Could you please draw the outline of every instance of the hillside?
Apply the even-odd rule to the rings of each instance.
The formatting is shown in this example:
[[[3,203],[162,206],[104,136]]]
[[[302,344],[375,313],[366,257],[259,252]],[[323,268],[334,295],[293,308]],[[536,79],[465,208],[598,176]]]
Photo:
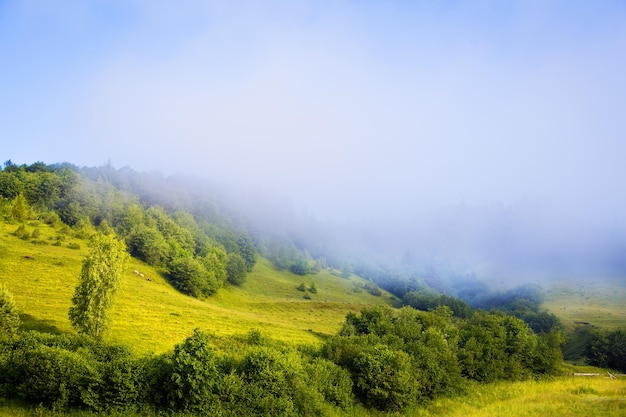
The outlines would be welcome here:
[[[335,334],[349,311],[357,312],[367,304],[391,303],[391,296],[385,292],[379,298],[357,288],[366,281],[353,275],[348,279],[339,278],[324,270],[315,275],[299,276],[286,271],[278,271],[266,260],[261,258],[242,286],[224,288],[214,296],[201,300],[182,294],[171,286],[160,271],[132,257],[127,269],[121,289],[111,313],[113,323],[104,340],[131,347],[136,353],[160,353],[171,349],[198,328],[216,336],[243,334],[255,328],[275,339],[295,344],[317,342],[321,336]],[[0,223],[0,281],[10,289],[22,314],[23,329],[73,333],[67,314],[78,279],[82,259],[87,252],[87,241],[67,236],[59,246],[52,245],[62,233],[48,225],[39,222],[40,238],[24,240],[13,235],[18,226],[14,224]],[[308,287],[313,281],[317,289],[317,294],[308,293],[311,300],[304,299],[304,293],[295,288],[302,282]],[[71,243],[78,244],[80,249],[68,248]],[[135,274],[135,269],[145,275],[143,279]],[[35,223],[31,223],[26,230],[33,231]]]
[[[558,280],[550,284],[546,291],[545,307],[557,315],[568,329],[572,329],[578,326],[590,325],[610,329],[621,327],[626,323],[626,308],[624,308],[624,300],[626,300],[626,284],[623,279],[603,279],[589,279],[573,281],[563,280]]]

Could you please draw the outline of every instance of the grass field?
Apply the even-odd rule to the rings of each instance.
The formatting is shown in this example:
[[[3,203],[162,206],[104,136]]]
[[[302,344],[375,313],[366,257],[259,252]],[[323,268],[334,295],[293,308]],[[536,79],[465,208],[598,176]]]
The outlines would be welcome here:
[[[168,350],[191,334],[196,327],[214,335],[218,346],[220,337],[245,333],[254,328],[275,339],[295,344],[319,342],[321,336],[337,333],[348,311],[358,311],[367,304],[394,303],[389,293],[377,298],[364,291],[353,292],[355,283],[364,281],[353,275],[349,280],[338,278],[325,271],[316,275],[298,276],[288,272],[275,270],[267,260],[260,258],[254,270],[241,287],[225,287],[214,296],[203,301],[183,295],[174,289],[160,272],[135,259],[131,259],[111,313],[112,324],[105,336],[107,341],[128,346],[138,354],[160,353]],[[51,244],[62,234],[47,225],[39,224],[40,238],[24,240],[13,235],[18,226],[1,223],[0,228],[0,282],[5,284],[13,294],[23,319],[23,328],[54,332],[73,332],[67,315],[73,293],[78,281],[82,260],[88,251],[87,241],[66,237],[58,247]],[[317,289],[317,294],[309,294],[311,300],[304,299],[304,293],[295,288],[302,282],[308,287],[313,281]],[[79,249],[70,249],[70,243],[81,245]],[[144,279],[134,273],[135,269],[144,274]],[[28,231],[34,230],[34,226],[27,226]]]
[[[276,271],[268,261],[260,258],[243,287],[228,287],[204,301],[183,295],[173,289],[160,272],[135,259],[131,259],[124,276],[121,289],[111,313],[112,325],[104,337],[107,341],[128,346],[137,354],[160,353],[170,350],[190,334],[197,327],[213,335],[218,350],[221,342],[233,342],[226,337],[258,329],[266,336],[293,344],[319,343],[325,335],[334,334],[340,327],[347,312],[359,310],[369,304],[384,303],[393,304],[398,302],[386,293],[379,297],[374,297],[365,291],[355,292],[355,284],[365,282],[353,275],[349,280],[339,278],[325,271],[317,275],[299,276],[283,271]],[[78,279],[82,260],[88,251],[87,241],[68,237],[48,226],[39,224],[40,238],[23,240],[13,235],[18,225],[0,223],[0,281],[11,291],[22,314],[23,329],[73,333],[67,314]],[[543,381],[503,382],[484,385],[471,383],[466,394],[452,398],[442,398],[401,414],[418,417],[444,416],[455,417],[496,416],[593,416],[614,417],[626,415],[626,376],[616,380],[601,377],[563,377]],[[547,290],[545,307],[561,318],[569,330],[575,328],[578,320],[600,327],[613,328],[626,324],[626,286],[620,281],[588,281],[573,283],[567,281],[555,282]],[[42,409],[25,407],[17,403],[0,399],[0,416],[39,416],[58,415]],[[311,300],[304,299],[304,293],[295,289],[301,282],[308,286],[313,282],[317,288],[317,294],[310,294]],[[388,415],[357,407],[348,415],[371,416]],[[85,416],[94,414],[77,411],[71,415]],[[144,279],[134,273],[135,269],[144,274]],[[30,225],[26,228],[32,232],[36,226]]]
[[[585,322],[598,327],[611,329],[626,326],[626,279],[589,279],[573,281],[569,280],[554,281],[546,290],[546,298],[544,306],[561,319],[566,328],[570,330],[577,326],[576,322]]]
[[[626,379],[614,380],[604,377],[565,377],[544,381],[504,382],[485,385],[474,385],[466,396],[461,397],[436,400],[422,409],[406,414],[418,417],[444,416],[451,417],[541,416],[545,417],[584,416],[620,417],[626,415]]]

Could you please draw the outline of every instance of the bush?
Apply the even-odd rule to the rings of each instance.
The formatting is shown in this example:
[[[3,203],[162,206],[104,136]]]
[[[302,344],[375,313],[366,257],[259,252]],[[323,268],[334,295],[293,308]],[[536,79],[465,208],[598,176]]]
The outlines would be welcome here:
[[[93,364],[80,354],[55,347],[39,346],[32,350],[26,351],[19,362],[14,364],[20,375],[20,381],[17,387],[17,395],[24,400],[59,410],[72,406],[80,407],[86,405],[91,405],[94,401],[94,392],[99,376]]]
[[[306,275],[311,273],[311,269],[309,263],[304,259],[297,259],[290,267],[290,271],[295,274],[298,275]]]
[[[387,345],[378,344],[362,352],[356,357],[352,371],[357,394],[366,405],[385,411],[400,411],[414,401],[419,387],[418,383],[414,376],[410,356],[404,352],[391,350]]]
[[[327,360],[321,358],[317,358],[305,367],[308,378],[308,385],[319,391],[327,402],[345,409],[353,405],[353,385],[350,374],[347,370]]]
[[[99,411],[115,409],[122,410],[135,409],[139,403],[145,402],[147,395],[147,385],[145,376],[144,361],[129,357],[124,357],[108,362],[103,362],[101,377],[98,386],[98,402],[91,405]]]
[[[0,340],[4,337],[13,335],[17,333],[21,324],[21,320],[12,295],[4,285],[0,285]]]
[[[294,354],[285,354],[266,346],[253,347],[245,356],[238,370],[245,384],[243,393],[245,399],[246,415],[298,416],[298,406],[304,406],[304,402],[297,399],[308,398],[311,394],[310,389],[303,378],[300,358]]]
[[[210,346],[208,336],[196,328],[193,335],[186,339],[183,343],[176,346],[172,358],[172,366],[171,381],[169,391],[170,404],[177,409],[199,412],[207,412],[211,410],[211,406],[216,400],[216,393],[218,384],[218,372],[213,351]]]
[[[220,283],[216,282],[203,265],[196,259],[189,256],[179,256],[172,261],[169,265],[171,282],[182,293],[196,297],[213,294],[220,287]]]

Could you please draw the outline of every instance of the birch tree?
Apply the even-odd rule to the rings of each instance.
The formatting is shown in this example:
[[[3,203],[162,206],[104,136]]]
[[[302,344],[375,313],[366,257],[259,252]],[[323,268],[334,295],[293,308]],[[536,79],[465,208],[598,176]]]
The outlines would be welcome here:
[[[125,266],[129,257],[127,253],[125,244],[112,235],[96,234],[90,242],[91,251],[83,261],[79,284],[76,288],[72,301],[73,306],[69,309],[69,317],[72,324],[78,332],[97,338],[101,337],[108,324],[108,313],[118,289]]]

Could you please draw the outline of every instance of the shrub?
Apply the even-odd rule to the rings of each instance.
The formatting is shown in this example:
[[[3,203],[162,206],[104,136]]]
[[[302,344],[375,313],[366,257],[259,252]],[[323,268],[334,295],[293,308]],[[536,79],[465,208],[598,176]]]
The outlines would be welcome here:
[[[410,356],[404,352],[392,350],[386,345],[379,344],[357,354],[352,371],[357,394],[366,405],[385,411],[400,411],[413,402],[418,390],[418,383],[414,376]]]
[[[4,285],[0,285],[0,338],[13,335],[17,333],[21,324],[21,320],[12,295]]]
[[[183,343],[176,346],[172,358],[172,369],[169,393],[170,403],[174,408],[199,412],[208,412],[216,399],[215,391],[218,385],[218,372],[213,351],[210,346],[208,336],[196,328],[193,335],[186,339]]]
[[[303,375],[301,359],[296,353],[292,352],[286,354],[266,346],[258,346],[248,351],[240,365],[239,372],[245,384],[243,390],[245,402],[245,415],[280,415],[285,416],[308,415],[320,415],[320,410],[316,408],[315,393],[308,385]],[[302,412],[306,407],[309,412]]]
[[[327,360],[321,358],[317,358],[305,367],[308,378],[308,385],[313,387],[322,394],[325,400],[334,405],[344,408],[350,407],[353,403],[353,383],[349,372],[337,365]]]
[[[92,363],[80,354],[55,347],[39,346],[34,349],[25,352],[20,362],[13,365],[18,368],[21,376],[20,382],[17,386],[17,393],[20,398],[33,403],[40,403],[48,407],[56,409],[63,409],[69,406],[83,406],[92,402],[93,390],[98,379],[97,372]]]

